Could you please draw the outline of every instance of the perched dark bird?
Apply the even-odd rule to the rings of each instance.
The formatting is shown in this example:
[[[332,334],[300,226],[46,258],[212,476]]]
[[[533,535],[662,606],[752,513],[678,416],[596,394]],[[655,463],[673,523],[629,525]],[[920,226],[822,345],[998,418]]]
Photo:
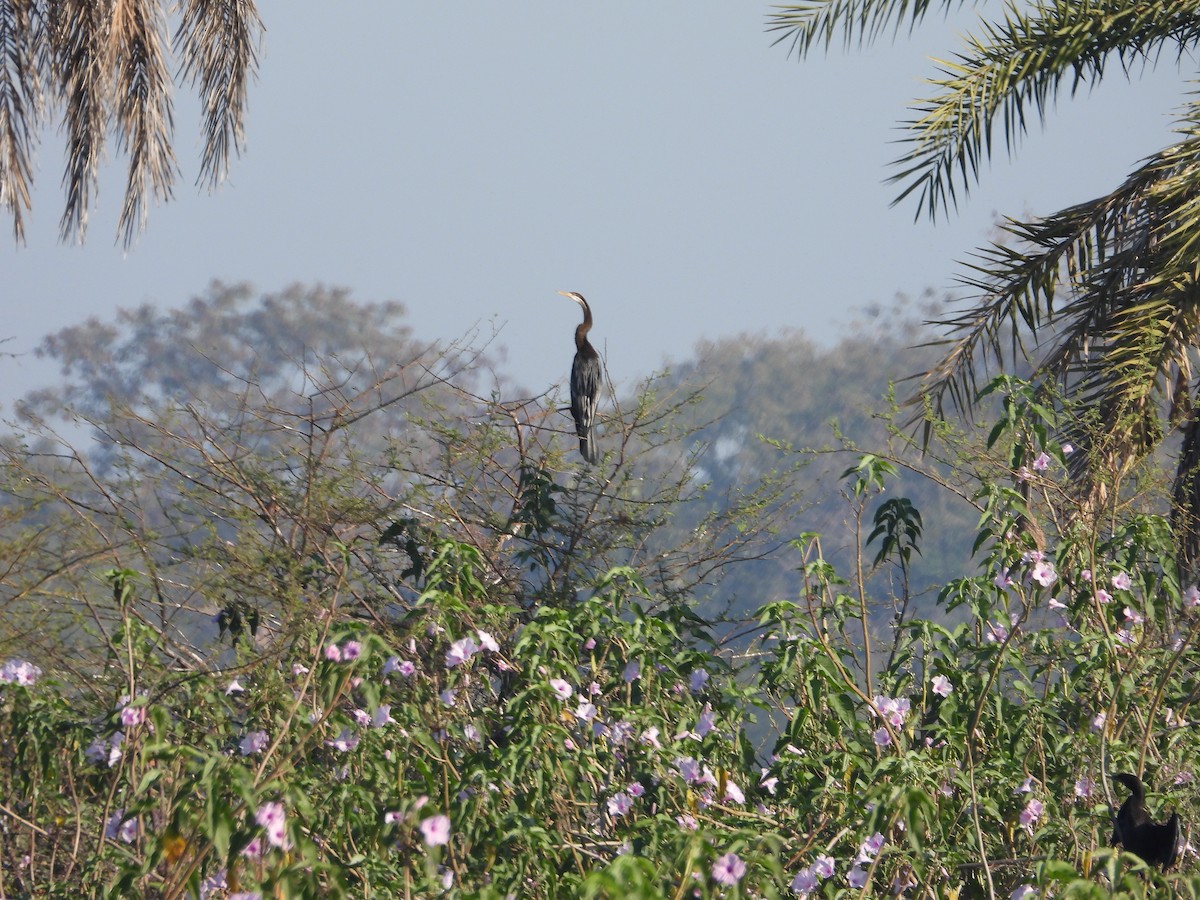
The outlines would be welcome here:
[[[586,337],[592,327],[593,321],[589,305],[580,293],[558,291],[564,296],[579,304],[583,311],[583,321],[575,330],[576,351],[570,376],[570,408],[579,440],[580,453],[587,462],[594,463],[597,459],[594,438],[594,423],[601,380],[601,368],[599,355]]]
[[[1120,844],[1126,851],[1138,856],[1150,865],[1157,865],[1167,869],[1174,865],[1180,854],[1181,836],[1181,822],[1178,813],[1173,813],[1167,821],[1161,824],[1151,821],[1145,805],[1145,791],[1142,783],[1138,777],[1129,773],[1120,773],[1113,776],[1114,780],[1129,789],[1131,793],[1121,806],[1116,816],[1111,842],[1113,846]]]

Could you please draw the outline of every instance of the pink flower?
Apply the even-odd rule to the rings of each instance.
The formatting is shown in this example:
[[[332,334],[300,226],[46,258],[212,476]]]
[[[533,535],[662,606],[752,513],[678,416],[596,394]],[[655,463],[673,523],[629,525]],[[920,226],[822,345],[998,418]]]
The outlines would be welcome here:
[[[1097,602],[1104,604],[1109,603],[1112,599],[1112,595],[1106,590],[1102,588],[1096,588],[1095,595]]]
[[[993,583],[998,587],[1002,589],[1006,589],[1014,585],[1015,581],[1010,577],[1008,568],[1003,568],[993,579]]]
[[[931,688],[932,692],[942,697],[947,697],[953,692],[953,686],[948,677],[941,675],[937,675],[931,681]]]
[[[1043,803],[1035,798],[1031,798],[1020,814],[1019,819],[1021,825],[1032,835],[1034,826],[1042,816],[1044,809]]]
[[[451,707],[456,704],[457,690],[448,688],[439,693],[439,699],[444,706]]]
[[[1131,625],[1139,625],[1144,623],[1144,617],[1135,610],[1128,606],[1123,609],[1123,614],[1125,621]]]
[[[465,637],[452,644],[445,656],[445,664],[449,669],[466,662],[481,649],[471,637]]]
[[[552,678],[549,682],[551,688],[560,700],[564,701],[571,697],[573,689],[569,683],[562,679],[556,678]]]
[[[358,641],[350,640],[343,645],[341,651],[342,661],[348,662],[358,658],[361,654],[362,649],[361,645]]]
[[[33,686],[42,672],[40,668],[24,660],[12,658],[5,661],[0,667],[0,683],[8,683],[26,687]]]
[[[867,883],[867,872],[861,866],[856,865],[848,872],[847,877],[848,884],[851,888],[860,889],[864,888]]]
[[[741,804],[745,802],[745,796],[743,791],[731,780],[726,779],[726,789],[724,798],[726,802]]]
[[[682,757],[675,760],[675,765],[681,776],[686,781],[692,783],[700,783],[702,780],[702,773],[700,764],[693,757]]]
[[[629,812],[632,807],[632,800],[625,792],[618,792],[608,799],[607,803],[607,807],[609,815],[614,818],[618,818]]]
[[[273,846],[283,848],[287,845],[285,829],[285,811],[282,803],[276,802],[267,802],[260,806],[255,815],[256,821],[265,830],[268,842]]]
[[[132,705],[127,705],[122,708],[120,715],[120,721],[125,728],[131,728],[141,724],[146,721],[146,707],[143,705],[136,706]]]
[[[1192,585],[1185,590],[1183,595],[1183,599],[1186,606],[1191,607],[1200,606],[1200,588],[1196,585]]]
[[[706,704],[700,716],[693,736],[700,740],[713,730],[715,719],[715,714],[712,710],[710,704]]]
[[[1031,579],[1043,587],[1048,587],[1056,581],[1057,576],[1053,566],[1049,561],[1042,560],[1035,563],[1030,574]]]
[[[1069,455],[1074,452],[1074,448],[1075,449],[1071,443],[1065,443],[1061,445],[1061,452],[1065,455]]]
[[[327,644],[324,649],[324,655],[325,659],[334,662],[338,662],[342,661],[342,652],[336,644]]]
[[[1112,588],[1119,590],[1128,590],[1131,585],[1131,580],[1129,574],[1125,572],[1117,572],[1112,579]]]
[[[712,869],[712,878],[720,884],[731,886],[737,883],[744,875],[746,871],[746,867],[736,853],[730,852],[718,858]]]
[[[644,731],[640,738],[640,742],[644,745],[653,747],[657,749],[661,749],[661,744],[659,738],[659,728],[656,726],[652,726]]]
[[[1093,718],[1091,724],[1091,730],[1096,731],[1103,731],[1106,724],[1107,714],[1105,711],[1099,711]]]
[[[419,827],[426,846],[438,846],[448,844],[450,837],[451,824],[449,817],[443,814],[438,814],[422,821]]]
[[[676,817],[676,821],[682,829],[690,831],[696,831],[698,828],[698,822],[692,814],[683,814]]]
[[[645,789],[640,782],[632,782],[627,788],[627,792],[631,797],[638,798],[644,795]]]
[[[892,742],[891,735],[886,727],[879,727],[873,734],[873,740],[876,745],[881,748],[889,746]]]
[[[491,634],[485,631],[479,630],[476,632],[479,642],[480,649],[490,652],[499,652],[499,644]]]
[[[1051,459],[1049,455],[1043,451],[1038,454],[1032,465],[1033,470],[1039,472],[1045,471],[1049,466]]]
[[[1083,799],[1089,798],[1095,787],[1094,781],[1089,776],[1085,775],[1075,781],[1074,788],[1074,793],[1076,797]]]
[[[822,879],[827,879],[833,876],[835,869],[835,860],[830,856],[821,854],[817,856],[811,866],[812,873]]]

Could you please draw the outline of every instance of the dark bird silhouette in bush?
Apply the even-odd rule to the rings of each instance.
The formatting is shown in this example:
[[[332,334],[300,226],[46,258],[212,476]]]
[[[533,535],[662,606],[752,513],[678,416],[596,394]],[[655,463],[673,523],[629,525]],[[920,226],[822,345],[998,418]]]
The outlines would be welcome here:
[[[1119,845],[1126,851],[1138,856],[1148,864],[1160,866],[1165,870],[1174,865],[1179,858],[1181,841],[1181,821],[1178,813],[1173,813],[1166,822],[1160,824],[1152,821],[1146,808],[1144,786],[1138,777],[1129,773],[1114,774],[1113,779],[1131,792],[1116,814],[1111,842],[1113,846]]]
[[[600,357],[587,338],[593,324],[592,314],[589,305],[582,295],[576,292],[558,292],[580,305],[583,312],[583,321],[575,330],[576,353],[573,362],[570,379],[571,412],[575,423],[581,455],[588,463],[594,463],[597,459],[594,437],[594,423],[601,380],[601,368]]]

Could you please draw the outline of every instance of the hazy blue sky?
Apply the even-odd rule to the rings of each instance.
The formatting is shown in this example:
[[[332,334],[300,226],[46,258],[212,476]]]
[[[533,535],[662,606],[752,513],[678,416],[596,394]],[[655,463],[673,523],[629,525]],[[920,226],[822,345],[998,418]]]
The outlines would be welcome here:
[[[85,247],[57,244],[62,148],[51,133],[40,149],[35,207],[26,248],[2,247],[5,350],[26,355],[46,332],[128,305],[180,305],[215,277],[273,290],[295,281],[346,285],[361,299],[401,299],[419,336],[453,338],[475,324],[500,327],[509,371],[534,391],[566,379],[578,309],[555,291],[582,291],[596,310],[595,340],[618,384],[688,355],[698,338],[795,326],[824,341],[839,335],[858,306],[952,286],[957,263],[985,238],[996,213],[1047,212],[1110,190],[1145,156],[1169,142],[1171,114],[1184,98],[1185,79],[1170,65],[1126,85],[1113,65],[1112,80],[1090,96],[1063,98],[1044,131],[1031,134],[1015,160],[997,159],[959,213],[946,223],[915,222],[912,204],[888,208],[896,188],[884,183],[908,103],[927,93],[920,81],[935,72],[928,56],[949,56],[975,17],[970,11],[864,51],[841,50],[798,63],[763,30],[768,4],[684,0],[449,4],[365,0],[355,3],[265,0],[259,6],[267,30],[248,120],[248,147],[227,184],[212,196],[193,187],[200,150],[195,102],[179,96],[177,151],[183,172],[174,202],[152,210],[148,230],[129,253],[113,242],[124,171],[110,165]],[[26,356],[0,362],[1,403],[54,373]]]

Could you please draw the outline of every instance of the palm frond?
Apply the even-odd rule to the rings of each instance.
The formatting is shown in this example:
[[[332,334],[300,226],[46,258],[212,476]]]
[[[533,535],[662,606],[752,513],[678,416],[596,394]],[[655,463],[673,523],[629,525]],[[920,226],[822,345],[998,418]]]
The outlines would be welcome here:
[[[182,76],[194,86],[198,85],[203,104],[205,121],[205,145],[198,182],[206,180],[211,188],[225,179],[231,154],[241,154],[244,142],[244,123],[248,100],[248,83],[258,66],[258,53],[263,27],[253,0],[188,0],[184,4],[175,43],[182,62]]]
[[[892,0],[880,3],[869,0],[813,0],[807,3],[780,5],[767,17],[767,31],[779,33],[773,44],[789,42],[789,54],[794,53],[802,59],[816,43],[827,49],[839,33],[847,47],[854,43],[869,44],[885,32],[902,27],[906,22],[913,28],[925,17],[931,6],[940,6],[944,12],[963,4],[964,0]]]
[[[44,20],[35,4],[18,0],[0,0],[0,204],[10,212],[13,220],[14,239],[24,241],[24,214],[31,209],[32,162],[42,115],[41,88],[35,50],[44,40]]]
[[[981,37],[967,36],[965,49],[954,60],[940,61],[940,75],[929,82],[937,89],[934,96],[914,106],[915,118],[906,123],[912,135],[903,141],[909,148],[895,163],[900,169],[889,180],[902,186],[895,203],[916,195],[918,218],[923,212],[934,219],[957,205],[958,190],[967,190],[977,179],[981,163],[992,156],[998,126],[1008,152],[1018,145],[1032,118],[1041,121],[1066,81],[1073,93],[1100,80],[1109,61],[1115,59],[1126,73],[1135,62],[1152,63],[1164,46],[1173,45],[1181,55],[1194,45],[1200,33],[1200,19],[1196,3],[1160,2],[1131,4],[1114,0],[1079,2],[1060,0],[1054,3],[1036,3],[1019,11],[1011,6],[1001,23],[983,23]]]

